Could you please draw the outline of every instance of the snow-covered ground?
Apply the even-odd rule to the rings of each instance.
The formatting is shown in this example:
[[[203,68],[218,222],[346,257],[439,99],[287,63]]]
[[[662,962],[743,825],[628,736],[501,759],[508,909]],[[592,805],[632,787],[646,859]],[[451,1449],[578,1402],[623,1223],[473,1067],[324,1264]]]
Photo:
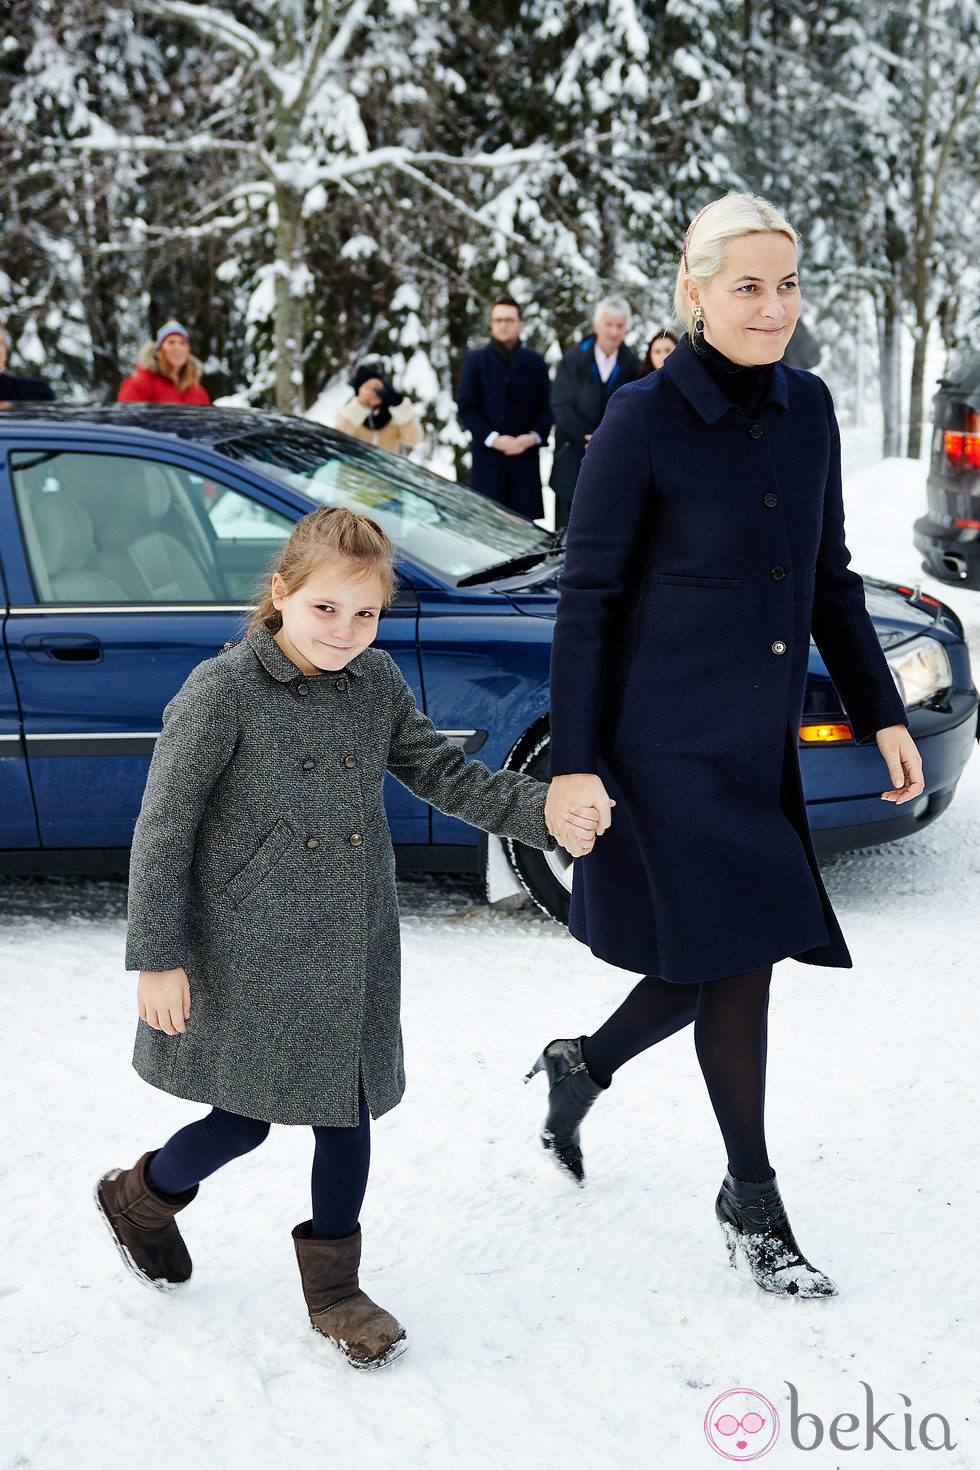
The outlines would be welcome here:
[[[308,1214],[307,1130],[275,1128],[267,1144],[203,1186],[182,1220],[196,1274],[181,1296],[141,1289],[122,1269],[91,1203],[92,1183],[201,1111],[150,1089],[130,1069],[134,982],[123,970],[124,884],[0,880],[0,969],[9,1040],[0,1083],[5,1118],[0,1226],[0,1466],[34,1470],[461,1470],[581,1465],[595,1470],[702,1470],[726,1462],[704,1437],[705,1411],[725,1390],[742,1387],[774,1403],[782,1419],[780,1438],[763,1463],[778,1467],[901,1463],[907,1413],[917,1460],[971,1470],[980,1465],[977,1222],[977,889],[980,888],[980,758],[973,759],[948,814],[915,839],[828,861],[826,876],[856,967],[850,973],[778,966],[772,1001],[769,1130],[776,1168],[802,1248],[840,1282],[837,1300],[795,1303],[766,1297],[730,1270],[712,1209],[725,1161],[687,1033],[635,1060],[596,1107],[583,1130],[589,1185],[581,1192],[562,1179],[536,1142],[545,1085],[519,1079],[551,1036],[588,1032],[619,1000],[631,983],[530,908],[487,910],[470,880],[418,879],[402,883],[408,1092],[405,1103],[375,1126],[374,1167],[363,1217],[365,1286],[408,1326],[412,1350],[381,1374],[357,1375],[306,1327],[289,1228]],[[910,525],[922,508],[924,467],[874,462],[861,435],[847,440],[848,517],[856,564],[868,573],[915,580]],[[819,1417],[823,1443],[804,1451],[792,1439],[789,1382],[803,1412]],[[980,594],[939,592],[964,615],[980,663]],[[886,1441],[869,1449],[865,1383]],[[957,1449],[931,1452],[945,1415]],[[818,1423],[803,1419],[797,1437],[811,1445]]]

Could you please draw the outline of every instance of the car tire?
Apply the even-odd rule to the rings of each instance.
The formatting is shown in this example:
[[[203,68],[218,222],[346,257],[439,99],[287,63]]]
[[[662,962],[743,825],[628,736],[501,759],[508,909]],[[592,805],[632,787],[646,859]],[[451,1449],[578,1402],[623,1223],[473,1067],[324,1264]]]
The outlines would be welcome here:
[[[511,865],[523,888],[538,906],[558,922],[567,926],[568,921],[572,874],[572,859],[565,849],[558,847],[549,853],[510,839],[504,839],[503,844]],[[513,768],[542,781],[549,779],[549,738],[544,734],[515,764]]]

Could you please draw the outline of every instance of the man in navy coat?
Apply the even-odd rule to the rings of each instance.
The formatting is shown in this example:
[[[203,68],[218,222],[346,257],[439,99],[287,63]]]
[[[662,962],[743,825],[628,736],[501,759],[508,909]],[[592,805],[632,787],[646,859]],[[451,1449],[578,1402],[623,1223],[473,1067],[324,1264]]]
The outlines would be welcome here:
[[[611,296],[603,299],[594,310],[591,334],[567,350],[557,371],[551,399],[556,426],[555,454],[550,484],[556,495],[556,529],[567,526],[576,482],[588,442],[601,421],[610,397],[619,387],[635,379],[639,365],[636,355],[623,343],[630,320],[630,307],[622,296]]]
[[[466,354],[455,395],[461,424],[472,434],[472,466],[470,484],[473,489],[532,520],[543,516],[539,462],[539,447],[547,440],[553,421],[549,405],[550,381],[545,358],[521,345],[520,337],[524,324],[520,308],[511,296],[503,295],[494,302],[490,318],[491,342]]]

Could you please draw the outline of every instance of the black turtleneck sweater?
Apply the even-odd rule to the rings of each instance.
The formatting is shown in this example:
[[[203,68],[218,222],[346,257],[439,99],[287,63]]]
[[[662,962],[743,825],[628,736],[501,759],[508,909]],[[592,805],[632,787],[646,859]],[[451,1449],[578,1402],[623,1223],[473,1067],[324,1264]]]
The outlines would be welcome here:
[[[702,333],[694,333],[691,337],[691,345],[713,379],[733,404],[750,417],[757,416],[770,393],[774,369],[774,363],[750,366],[735,364],[705,339]]]

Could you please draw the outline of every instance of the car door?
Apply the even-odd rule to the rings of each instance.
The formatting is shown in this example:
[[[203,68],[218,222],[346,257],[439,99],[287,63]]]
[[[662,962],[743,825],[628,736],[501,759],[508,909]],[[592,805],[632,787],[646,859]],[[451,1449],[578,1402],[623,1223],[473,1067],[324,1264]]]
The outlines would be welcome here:
[[[129,845],[163,708],[194,666],[242,634],[244,611],[272,556],[289,534],[300,511],[206,456],[74,440],[68,445],[38,441],[11,446],[6,459],[11,493],[2,542],[11,604],[7,625],[8,656],[20,706],[27,765],[41,848],[124,848]],[[416,613],[410,588],[386,625],[384,638],[417,689]]]

